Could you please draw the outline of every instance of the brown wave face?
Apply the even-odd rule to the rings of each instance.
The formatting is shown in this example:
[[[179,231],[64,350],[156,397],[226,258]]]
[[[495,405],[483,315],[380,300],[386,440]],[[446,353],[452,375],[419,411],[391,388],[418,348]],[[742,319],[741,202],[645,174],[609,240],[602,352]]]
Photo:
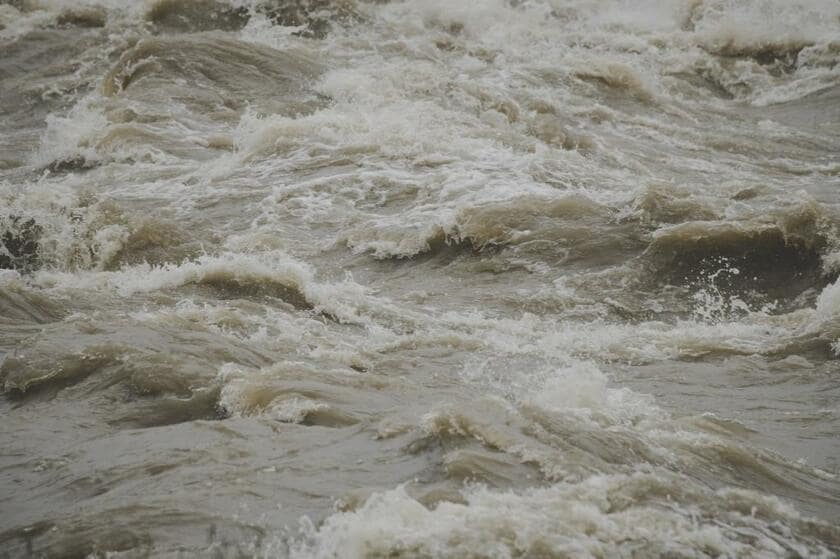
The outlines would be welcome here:
[[[680,198],[655,189],[646,191],[633,205],[640,212],[632,218],[622,217],[616,208],[598,204],[582,195],[547,198],[525,196],[500,202],[480,204],[459,210],[452,224],[439,224],[417,238],[415,232],[363,231],[350,233],[346,241],[351,248],[372,245],[374,257],[467,264],[478,257],[503,269],[513,258],[535,258],[556,269],[576,269],[591,272],[614,270],[623,281],[645,292],[678,288],[682,292],[709,289],[729,297],[738,297],[756,309],[767,304],[779,304],[778,311],[796,309],[807,299],[812,305],[820,291],[835,280],[838,273],[824,262],[837,242],[832,232],[838,222],[830,211],[809,204],[791,207],[774,214],[741,221],[720,220],[715,209],[701,202]],[[379,246],[388,236],[400,234],[397,251],[383,252]],[[692,312],[690,308],[675,302],[668,312]],[[650,313],[644,312],[636,318],[650,318]],[[622,293],[619,298],[634,297],[632,293]]]
[[[303,78],[311,79],[318,69],[316,62],[303,56],[278,57],[273,50],[247,43],[216,38],[206,38],[199,35],[191,38],[163,39],[146,39],[123,54],[119,62],[105,78],[102,87],[105,95],[114,95],[138,87],[142,90],[165,91],[171,77],[176,75],[187,81],[186,87],[194,90],[194,95],[186,97],[193,103],[202,102],[210,103],[212,99],[202,99],[202,94],[215,96],[214,102],[223,104],[223,100],[217,100],[219,96],[227,94],[230,98],[244,100],[248,88],[260,83],[264,88],[271,84],[271,89],[277,93],[290,89],[297,95],[302,95],[306,92],[299,86]],[[213,87],[207,87],[202,80],[209,80]]]
[[[840,549],[840,471],[837,357],[840,353],[840,115],[838,111],[840,9],[833,0],[703,2],[535,1],[156,0],[147,2],[27,1],[0,3],[0,497],[0,558],[5,557],[710,557],[834,557]]]
[[[122,428],[145,427],[221,417],[224,413],[218,406],[219,387],[214,384],[213,357],[184,354],[176,355],[160,353],[165,346],[169,352],[179,343],[195,343],[208,333],[140,328],[121,328],[118,335],[107,333],[114,326],[79,323],[66,327],[48,328],[38,336],[20,344],[14,353],[6,357],[0,370],[4,391],[18,407],[36,407],[46,401],[105,399],[122,402],[104,419],[109,424]],[[208,340],[218,355],[243,350],[221,340]],[[258,355],[239,355],[256,363],[263,362]]]

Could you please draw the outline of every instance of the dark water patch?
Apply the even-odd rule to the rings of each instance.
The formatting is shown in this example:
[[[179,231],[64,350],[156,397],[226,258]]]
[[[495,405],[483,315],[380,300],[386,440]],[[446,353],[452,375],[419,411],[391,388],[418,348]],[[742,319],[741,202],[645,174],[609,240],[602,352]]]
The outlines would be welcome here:
[[[13,269],[27,272],[36,269],[40,263],[39,249],[41,238],[43,234],[43,227],[33,219],[18,215],[0,215],[0,269]]]
[[[104,27],[107,20],[107,13],[104,8],[97,6],[90,6],[86,7],[82,6],[81,7],[71,8],[64,11],[56,18],[56,23],[60,26],[96,28]]]
[[[644,255],[645,260],[652,273],[653,281],[667,284],[703,287],[711,283],[722,292],[747,294],[754,293],[767,298],[768,302],[777,299],[792,299],[809,289],[825,287],[832,279],[823,270],[822,253],[827,241],[819,236],[807,237],[791,235],[778,225],[745,225],[727,222],[690,222],[658,231]]]
[[[146,18],[157,26],[166,31],[190,32],[211,30],[236,31],[242,29],[247,23],[250,17],[248,9],[244,7],[236,7],[229,4],[212,0],[158,0],[146,11]]]
[[[257,10],[265,15],[277,25],[303,28],[293,34],[305,37],[319,39],[325,38],[335,24],[347,24],[361,21],[361,17],[357,10],[354,2],[349,0],[265,0],[257,6]]]
[[[47,164],[43,169],[55,174],[76,173],[83,172],[94,168],[98,166],[99,162],[91,160],[83,156],[78,156],[69,158],[57,159]]]
[[[724,63],[745,59],[751,60],[764,67],[770,74],[778,76],[790,73],[796,70],[799,55],[803,49],[814,44],[806,41],[770,42],[762,42],[754,44],[743,44],[732,40],[705,47],[707,51],[720,57]]]

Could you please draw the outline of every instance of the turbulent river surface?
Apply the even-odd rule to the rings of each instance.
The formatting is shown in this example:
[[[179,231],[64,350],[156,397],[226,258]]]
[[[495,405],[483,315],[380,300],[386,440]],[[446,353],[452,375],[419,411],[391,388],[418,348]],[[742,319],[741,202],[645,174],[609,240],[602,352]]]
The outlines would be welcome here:
[[[0,557],[605,557],[837,557],[840,552],[840,6],[837,0],[368,0],[15,0],[0,8]]]

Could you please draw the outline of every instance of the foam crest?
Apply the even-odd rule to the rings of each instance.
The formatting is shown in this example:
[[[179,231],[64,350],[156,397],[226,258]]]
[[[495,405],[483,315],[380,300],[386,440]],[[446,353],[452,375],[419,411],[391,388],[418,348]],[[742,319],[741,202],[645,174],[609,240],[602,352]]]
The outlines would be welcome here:
[[[54,22],[56,16],[46,11],[40,10],[27,12],[23,12],[14,6],[8,3],[4,3],[0,8],[0,39],[13,41],[25,35],[38,27]]]
[[[43,268],[57,270],[104,269],[118,259],[137,231],[138,225],[128,220],[118,205],[106,199],[102,200],[85,193],[79,193],[68,185],[48,180],[42,180],[22,188],[0,183],[0,201],[5,203],[6,209],[0,215],[0,260],[4,267],[16,268],[28,272]]]
[[[803,47],[836,37],[837,19],[840,14],[840,6],[828,0],[809,0],[793,2],[786,2],[775,0],[753,0],[746,2],[733,2],[725,0],[702,3],[700,9],[695,12],[695,31],[703,46],[715,52],[728,55],[755,55],[782,56],[791,52],[798,52]]]
[[[546,380],[545,384],[537,390],[531,401],[536,405],[551,410],[583,409],[596,410],[602,409],[613,410],[619,407],[627,400],[626,395],[631,392],[626,389],[608,389],[607,384],[607,377],[592,364],[582,364],[576,367],[569,367],[560,370]]]
[[[166,264],[155,267],[148,265],[143,265],[119,271],[101,273],[78,278],[78,282],[74,281],[74,276],[55,274],[44,272],[38,280],[48,287],[81,287],[87,283],[96,284],[106,288],[116,290],[121,295],[125,296],[198,283],[229,279],[232,283],[263,282],[269,283],[274,281],[298,290],[306,280],[311,277],[311,272],[299,263],[290,259],[275,264],[266,259],[243,254],[230,254],[222,256],[203,256],[195,261],[178,264]]]
[[[43,167],[55,162],[70,162],[79,159],[82,165],[90,165],[99,160],[99,155],[96,151],[96,144],[102,137],[108,125],[107,121],[98,96],[94,94],[76,104],[66,116],[50,115],[47,119],[47,127],[42,137],[41,145],[34,159],[34,163]]]
[[[781,556],[793,550],[802,554],[829,558],[831,551],[819,541],[819,531],[832,529],[817,522],[801,518],[796,512],[774,499],[748,491],[724,490],[714,492],[675,475],[659,472],[629,475],[594,476],[578,484],[561,483],[520,493],[494,491],[481,488],[466,490],[464,504],[444,502],[429,510],[410,496],[404,487],[373,495],[357,511],[333,514],[317,530],[310,528],[307,538],[293,547],[293,558],[368,557],[372,555],[454,557],[510,557],[529,555],[619,556],[630,553],[649,555],[677,554],[682,555]],[[781,533],[774,528],[779,521],[793,527]]]
[[[611,386],[610,380],[594,362],[577,360],[569,357],[562,359],[557,351],[553,356],[546,354],[544,360],[536,358],[530,349],[526,354],[477,360],[466,365],[461,375],[468,383],[501,395],[517,405],[535,407],[550,413],[570,414],[582,418],[596,418],[612,424],[630,424],[646,418],[660,417],[660,411],[649,396],[636,393],[628,389]],[[572,348],[562,348],[570,354],[575,352]]]
[[[276,251],[267,253],[225,253],[217,256],[205,255],[179,264],[167,263],[156,266],[145,264],[125,267],[116,271],[84,272],[74,274],[50,271],[39,271],[32,280],[39,286],[52,289],[75,289],[112,291],[123,297],[192,285],[202,285],[247,294],[276,296],[297,307],[309,308],[328,313],[341,320],[353,321],[360,320],[356,307],[365,299],[365,289],[349,280],[335,284],[320,283],[315,278],[314,273],[308,265],[281,252]]]
[[[826,319],[836,317],[840,311],[840,279],[825,288],[821,293],[816,304],[816,316]]]

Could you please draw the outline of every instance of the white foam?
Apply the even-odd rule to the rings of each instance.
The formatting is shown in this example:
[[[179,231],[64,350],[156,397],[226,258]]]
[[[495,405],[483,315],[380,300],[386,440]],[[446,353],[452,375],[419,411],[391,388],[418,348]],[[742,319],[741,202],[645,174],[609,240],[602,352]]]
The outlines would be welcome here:
[[[16,8],[9,4],[2,4],[0,8],[0,39],[5,40],[15,40],[25,35],[38,27],[51,23],[55,19],[55,15],[45,11],[39,10],[28,13],[22,13]]]
[[[689,480],[668,474],[649,474],[594,476],[578,484],[559,483],[545,488],[527,490],[521,493],[492,491],[481,487],[465,491],[465,504],[444,502],[429,510],[410,496],[404,487],[373,495],[359,510],[331,515],[316,531],[310,526],[306,538],[292,547],[292,558],[306,558],[391,556],[466,557],[512,557],[533,555],[599,557],[631,554],[662,555],[780,556],[792,548],[804,555],[829,558],[832,552],[805,534],[793,532],[779,533],[776,529],[777,522],[800,521],[799,514],[775,499],[744,490],[723,490],[715,492],[694,485]],[[638,501],[633,494],[652,490],[662,497]],[[751,508],[761,515],[743,514]]]
[[[96,148],[97,144],[104,135],[109,123],[105,115],[101,97],[97,94],[91,94],[80,101],[64,116],[52,114],[47,117],[47,127],[42,136],[40,148],[34,157],[33,163],[39,166],[44,166],[53,162],[67,161],[80,158],[89,163],[101,160]]]
[[[737,50],[752,50],[774,45],[799,43],[810,44],[836,38],[837,28],[836,20],[840,13],[840,6],[832,0],[800,0],[793,2],[778,0],[752,0],[736,2],[729,0],[717,0],[709,2],[703,2],[696,32],[703,44],[711,48],[727,47]]]
[[[86,271],[75,273],[41,270],[34,276],[34,283],[40,287],[54,289],[76,289],[112,291],[124,297],[220,279],[243,284],[279,284],[299,292],[317,309],[351,322],[359,319],[355,306],[365,297],[365,289],[349,280],[335,284],[321,283],[315,280],[313,272],[309,266],[279,251],[264,253],[226,253],[216,256],[204,255],[195,260],[177,264],[167,264],[156,266],[145,264],[127,267],[117,271]]]

